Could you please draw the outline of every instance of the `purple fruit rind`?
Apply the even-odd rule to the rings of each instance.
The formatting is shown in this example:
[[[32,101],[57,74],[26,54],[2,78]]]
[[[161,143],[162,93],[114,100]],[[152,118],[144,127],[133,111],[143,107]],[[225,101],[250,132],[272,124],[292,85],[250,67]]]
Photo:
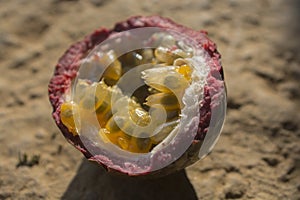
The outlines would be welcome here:
[[[172,171],[179,170],[196,161],[199,150],[208,128],[211,117],[211,109],[219,103],[214,100],[220,93],[222,85],[218,76],[220,73],[223,80],[223,73],[220,61],[221,57],[216,48],[216,45],[207,36],[207,32],[203,31],[196,31],[181,25],[179,25],[169,19],[156,16],[145,17],[135,16],[123,22],[117,23],[113,29],[109,30],[102,28],[95,31],[90,35],[86,36],[83,40],[71,45],[70,47],[59,60],[55,67],[55,71],[48,88],[50,102],[53,108],[53,117],[57,125],[67,140],[85,155],[89,160],[96,161],[109,170],[115,171],[131,175],[130,170],[135,171],[134,167],[124,170],[118,166],[113,166],[110,159],[101,155],[92,155],[83,144],[78,135],[73,135],[63,124],[60,118],[60,106],[65,100],[65,96],[71,89],[72,80],[77,76],[81,60],[98,44],[105,40],[112,34],[119,32],[136,28],[149,27],[155,27],[171,29],[183,33],[199,44],[199,47],[205,50],[209,56],[207,63],[211,69],[208,78],[209,83],[204,89],[204,99],[201,103],[200,108],[200,119],[197,134],[194,139],[194,141],[186,152],[177,160],[170,165],[157,172],[151,172],[151,174],[166,174]],[[110,166],[111,170],[106,166]],[[150,171],[145,173],[150,173]]]

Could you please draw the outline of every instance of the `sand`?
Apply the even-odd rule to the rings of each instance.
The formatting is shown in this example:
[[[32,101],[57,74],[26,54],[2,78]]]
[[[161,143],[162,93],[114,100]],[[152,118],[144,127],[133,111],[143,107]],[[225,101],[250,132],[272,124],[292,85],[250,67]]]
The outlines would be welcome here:
[[[141,199],[263,199],[267,200],[300,199],[300,118],[299,114],[300,108],[300,72],[299,18],[299,0],[229,0],[225,1],[205,0],[182,1],[177,3],[171,0],[162,1],[114,0],[87,0],[83,1],[69,0],[45,0],[41,1],[15,0],[8,1],[0,0],[0,161],[0,199],[102,199],[106,200]],[[57,60],[70,45],[98,27],[112,27],[114,23],[134,15],[151,15],[158,14],[172,19],[191,28],[207,30],[211,39],[216,42],[221,53],[228,90],[228,110],[226,122],[221,136],[212,153],[183,172],[157,180],[144,180],[126,179],[109,175],[96,165],[86,161],[80,153],[68,144],[52,120],[50,104],[48,100],[47,86]],[[23,159],[27,154],[27,162]]]

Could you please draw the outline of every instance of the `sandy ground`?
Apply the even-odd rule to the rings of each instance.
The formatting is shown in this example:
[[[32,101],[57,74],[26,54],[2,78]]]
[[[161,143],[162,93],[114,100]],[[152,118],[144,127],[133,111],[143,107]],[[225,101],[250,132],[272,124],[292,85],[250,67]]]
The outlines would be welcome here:
[[[300,119],[299,115],[300,107],[300,60],[299,25],[299,1],[294,0],[199,0],[175,2],[171,0],[161,1],[109,0],[46,0],[40,1],[20,0],[0,1],[0,161],[0,199],[102,199],[106,200],[141,199],[263,199],[267,200],[300,199]],[[95,165],[84,160],[82,155],[66,142],[51,118],[51,109],[47,94],[47,86],[57,60],[68,47],[72,43],[99,27],[112,27],[114,23],[133,15],[151,15],[157,14],[171,18],[177,22],[196,29],[206,29],[210,36],[218,45],[222,58],[228,90],[228,111],[226,123],[221,137],[213,151],[209,156],[190,167],[184,172],[153,181],[130,180],[111,176]],[[24,154],[28,156],[27,162],[22,162]]]

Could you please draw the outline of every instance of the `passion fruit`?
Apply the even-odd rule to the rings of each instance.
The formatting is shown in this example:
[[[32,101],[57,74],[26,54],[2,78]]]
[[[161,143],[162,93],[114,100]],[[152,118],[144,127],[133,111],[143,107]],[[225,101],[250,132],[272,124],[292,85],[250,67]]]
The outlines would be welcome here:
[[[217,140],[224,122],[226,107],[226,92],[222,67],[220,61],[221,57],[214,44],[207,36],[206,31],[196,31],[176,23],[169,19],[156,16],[145,17],[137,16],[116,24],[111,30],[102,28],[95,31],[70,47],[59,60],[49,84],[49,98],[53,108],[53,117],[57,125],[67,140],[85,155],[87,159],[98,163],[110,171],[131,176],[160,175],[165,175],[182,169],[202,158],[209,153]]]

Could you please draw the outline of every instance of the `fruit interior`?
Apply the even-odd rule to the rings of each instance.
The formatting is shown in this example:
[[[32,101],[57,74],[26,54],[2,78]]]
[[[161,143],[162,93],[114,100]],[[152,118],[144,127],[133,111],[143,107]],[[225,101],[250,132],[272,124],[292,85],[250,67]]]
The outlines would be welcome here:
[[[94,82],[86,79],[78,79],[75,86],[76,90],[75,100],[67,101],[61,105],[61,121],[74,136],[80,134],[81,128],[81,120],[89,120],[89,116],[96,114],[97,120],[101,128],[98,133],[104,142],[113,144],[126,151],[137,153],[147,153],[167,137],[172,130],[177,126],[180,120],[181,109],[184,107],[182,100],[185,90],[191,84],[191,75],[193,71],[193,67],[188,60],[193,56],[193,51],[181,41],[176,41],[173,36],[166,34],[154,34],[151,39],[160,43],[156,48],[150,48],[134,50],[117,57],[114,50],[98,53],[94,53],[85,60],[85,65],[98,65],[105,69],[98,81]],[[141,79],[144,83],[144,85],[135,90],[132,94],[128,95],[119,87],[118,82],[120,78],[135,67],[146,64],[146,68],[139,73],[136,73],[134,78]]]

